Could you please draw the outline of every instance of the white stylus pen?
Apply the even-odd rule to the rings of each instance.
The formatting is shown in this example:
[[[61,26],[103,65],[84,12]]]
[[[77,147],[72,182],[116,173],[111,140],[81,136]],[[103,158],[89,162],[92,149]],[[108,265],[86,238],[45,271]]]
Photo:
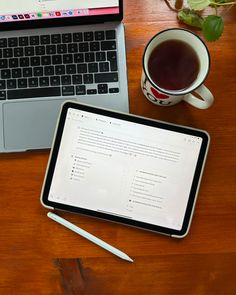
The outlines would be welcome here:
[[[126,254],[112,246],[100,239],[87,232],[61,217],[51,212],[48,212],[47,215],[49,218],[55,221],[69,229],[80,235],[94,243],[108,251],[121,258],[130,262],[133,262],[133,260]]]

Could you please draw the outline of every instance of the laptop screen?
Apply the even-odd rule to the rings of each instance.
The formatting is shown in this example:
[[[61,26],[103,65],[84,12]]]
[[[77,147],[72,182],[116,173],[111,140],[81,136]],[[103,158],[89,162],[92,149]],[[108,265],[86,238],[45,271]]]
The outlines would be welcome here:
[[[66,18],[85,17],[107,15],[116,15],[120,13],[119,0],[88,0],[86,1],[80,0],[17,0],[0,0],[0,23],[11,23],[18,22],[35,21]]]

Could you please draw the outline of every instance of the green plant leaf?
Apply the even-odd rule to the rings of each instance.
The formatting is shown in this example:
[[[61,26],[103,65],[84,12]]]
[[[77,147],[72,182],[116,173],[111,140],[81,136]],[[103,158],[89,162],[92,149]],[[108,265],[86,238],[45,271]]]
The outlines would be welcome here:
[[[208,6],[210,5],[211,1],[209,0],[187,0],[187,2],[191,9],[199,11],[199,10],[203,10],[204,9]]]
[[[202,24],[203,26],[204,19],[196,13],[196,11],[191,10],[187,8],[185,8],[178,12],[177,16],[180,21],[188,25],[202,29]]]
[[[203,30],[203,34],[207,41],[213,41],[218,40],[222,33],[223,33],[224,27],[223,19],[219,16],[213,15],[211,15],[204,19],[202,30]]]

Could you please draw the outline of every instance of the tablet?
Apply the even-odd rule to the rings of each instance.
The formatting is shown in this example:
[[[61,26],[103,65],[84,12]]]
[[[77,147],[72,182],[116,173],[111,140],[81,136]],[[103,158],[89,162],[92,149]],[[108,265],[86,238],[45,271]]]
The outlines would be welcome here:
[[[184,237],[189,229],[209,145],[209,136],[207,132],[187,127],[128,114],[120,113],[73,102],[66,102],[62,107],[57,126],[42,190],[41,201],[45,207],[80,213],[169,235],[173,237]]]

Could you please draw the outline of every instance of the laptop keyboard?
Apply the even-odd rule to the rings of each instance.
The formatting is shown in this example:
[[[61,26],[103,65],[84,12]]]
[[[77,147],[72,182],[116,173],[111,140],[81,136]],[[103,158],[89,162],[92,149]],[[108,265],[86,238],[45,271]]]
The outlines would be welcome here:
[[[115,93],[119,92],[118,81],[118,73],[116,43],[116,30],[107,30],[109,31],[81,32],[33,36],[22,37],[0,38],[0,100],[11,99],[59,96],[72,96]]]

